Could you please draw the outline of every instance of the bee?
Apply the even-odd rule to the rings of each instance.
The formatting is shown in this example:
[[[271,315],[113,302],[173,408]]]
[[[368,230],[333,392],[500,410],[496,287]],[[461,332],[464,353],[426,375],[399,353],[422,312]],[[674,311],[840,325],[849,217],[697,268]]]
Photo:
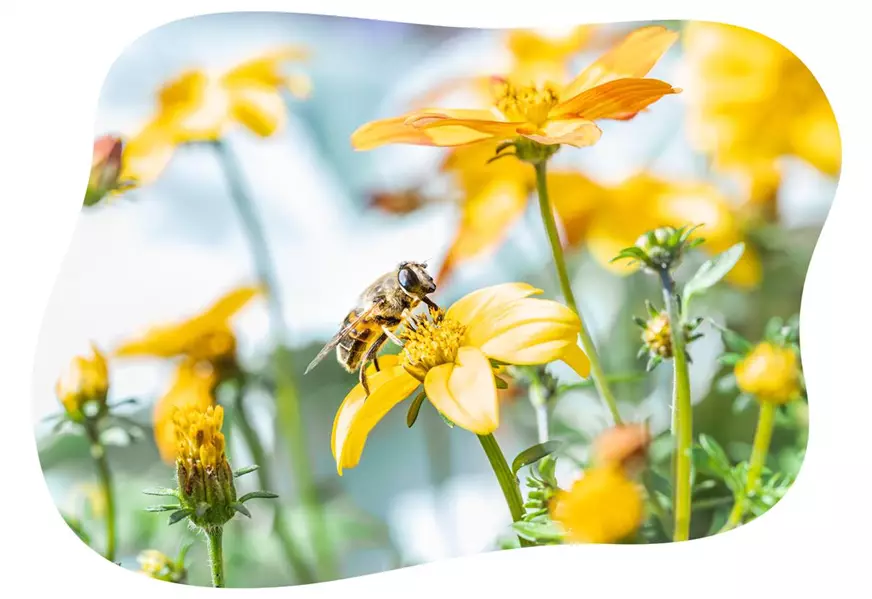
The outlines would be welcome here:
[[[308,366],[304,375],[313,369],[327,354],[335,349],[338,362],[349,372],[359,371],[359,380],[367,396],[370,392],[365,370],[368,363],[372,361],[376,371],[380,371],[377,353],[389,339],[401,347],[403,342],[393,333],[411,314],[412,310],[422,302],[435,311],[439,307],[427,296],[436,290],[436,285],[426,270],[427,263],[404,261],[395,269],[379,277],[360,294],[356,305],[347,315],[341,325],[340,329],[320,351]]]

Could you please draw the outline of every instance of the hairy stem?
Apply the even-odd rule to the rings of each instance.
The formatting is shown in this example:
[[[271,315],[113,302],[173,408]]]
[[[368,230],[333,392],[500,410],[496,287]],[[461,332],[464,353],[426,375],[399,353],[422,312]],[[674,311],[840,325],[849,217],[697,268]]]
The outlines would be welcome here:
[[[223,527],[214,527],[206,530],[208,556],[212,582],[212,586],[217,588],[225,586],[223,552]]]

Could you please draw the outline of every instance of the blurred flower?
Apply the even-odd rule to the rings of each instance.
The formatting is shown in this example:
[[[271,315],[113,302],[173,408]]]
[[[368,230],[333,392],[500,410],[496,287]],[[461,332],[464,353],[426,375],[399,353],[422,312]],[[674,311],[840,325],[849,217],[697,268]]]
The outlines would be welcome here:
[[[158,93],[156,114],[140,131],[130,139],[123,153],[122,177],[144,185],[154,181],[168,164],[177,145],[190,142],[215,141],[224,136],[231,126],[241,125],[260,137],[269,137],[281,129],[287,122],[287,110],[282,95],[285,90],[300,98],[308,97],[311,85],[307,76],[300,74],[289,75],[281,72],[285,62],[304,59],[307,55],[306,50],[296,45],[277,49],[237,65],[222,73],[211,74],[199,69],[188,70],[162,87]]]
[[[178,365],[173,382],[166,394],[156,401],[153,411],[153,419],[154,437],[161,459],[168,463],[174,462],[177,457],[177,441],[173,416],[177,408],[188,406],[204,411],[210,406],[215,404],[215,390],[220,381],[215,370],[208,364],[187,360]]]
[[[553,81],[543,85],[532,85],[505,77],[493,78],[491,92],[493,96],[491,108],[437,109],[416,110],[401,116],[368,123],[352,133],[352,145],[359,150],[366,150],[393,143],[450,147],[486,140],[526,140],[551,146],[564,144],[579,147],[592,145],[600,139],[601,131],[594,121],[604,119],[628,119],[662,97],[682,91],[662,81],[643,77],[677,38],[677,33],[655,25],[634,31],[620,44],[586,69],[566,86]]]
[[[76,485],[72,493],[72,497],[73,501],[76,505],[74,511],[78,511],[80,501],[85,504],[85,512],[89,518],[100,519],[105,518],[107,506],[106,497],[103,487],[98,484],[89,482]]]
[[[372,194],[370,198],[370,207],[392,214],[399,215],[404,215],[416,211],[428,203],[428,199],[418,188],[411,188],[392,191],[379,191]]]
[[[55,386],[56,394],[71,421],[81,423],[87,420],[98,418],[106,413],[107,409],[106,403],[109,385],[109,377],[107,364],[104,356],[95,345],[91,344],[92,355],[75,357],[66,370],[58,379]]]
[[[812,73],[798,58],[780,44],[761,34],[739,27],[725,24],[695,21],[686,23],[683,45],[691,82],[688,86],[688,117],[691,141],[697,149],[712,156],[714,168],[744,176],[751,206],[773,215],[776,192],[780,183],[779,159],[786,156],[798,157],[827,175],[836,176],[841,168],[841,146],[837,122],[825,95]]]
[[[139,553],[137,560],[140,565],[140,572],[149,577],[168,582],[178,583],[182,583],[186,580],[187,574],[187,570],[184,565],[183,561],[175,560],[157,550],[149,549]]]
[[[634,474],[644,466],[651,441],[650,430],[646,424],[633,423],[616,425],[605,430],[595,439],[592,445],[592,461],[598,467],[603,467],[616,465],[622,467],[627,474]]]
[[[106,197],[114,195],[129,189],[131,185],[121,179],[123,143],[121,138],[111,135],[103,135],[95,140],[93,146],[92,164],[84,201],[84,206],[92,206],[98,203]]]
[[[179,322],[152,328],[140,337],[121,344],[114,351],[115,357],[137,357],[148,356],[160,358],[184,357],[195,362],[207,362],[223,375],[236,369],[236,338],[229,321],[256,296],[261,292],[261,288],[254,286],[240,286],[229,291],[202,312]]]
[[[552,505],[552,519],[564,529],[568,541],[574,543],[615,543],[625,540],[641,526],[644,516],[644,505],[641,491],[635,483],[625,475],[619,467],[613,465],[590,468],[567,491],[559,491]]]
[[[185,405],[174,412],[174,421],[177,443],[177,465],[178,496],[183,508],[190,510],[190,519],[196,526],[207,529],[222,526],[235,515],[236,492],[232,473],[225,452],[225,439],[222,430],[224,412],[221,406],[209,406],[205,410],[193,405]]]
[[[615,274],[626,275],[636,271],[638,265],[611,261],[623,249],[634,244],[643,233],[664,226],[680,227],[689,225],[701,225],[694,233],[705,240],[704,249],[714,256],[741,241],[746,241],[745,252],[725,279],[741,287],[754,287],[760,282],[762,271],[759,256],[747,242],[744,232],[731,204],[714,184],[693,180],[665,180],[648,173],[639,173],[614,186],[600,185],[578,172],[554,172],[549,180],[551,199],[564,229],[565,242],[570,246],[585,245],[599,264]]]
[[[529,297],[542,291],[524,283],[507,283],[481,289],[464,296],[445,311],[432,311],[429,320],[422,316],[416,317],[399,336],[404,341],[403,356],[389,355],[379,357],[380,371],[376,373],[372,365],[368,368],[369,397],[358,383],[346,397],[335,416],[331,444],[339,473],[358,464],[368,434],[390,409],[408,397],[423,383],[427,398],[447,418],[457,425],[479,435],[491,434],[499,425],[499,405],[492,361],[508,364],[529,365],[562,360],[585,378],[589,372],[589,360],[576,343],[581,325],[574,312],[555,301]]]
[[[783,404],[801,396],[801,390],[799,359],[797,353],[792,347],[782,346],[766,341],[755,346],[735,367],[735,374],[738,387],[744,393],[755,396],[759,401]]]

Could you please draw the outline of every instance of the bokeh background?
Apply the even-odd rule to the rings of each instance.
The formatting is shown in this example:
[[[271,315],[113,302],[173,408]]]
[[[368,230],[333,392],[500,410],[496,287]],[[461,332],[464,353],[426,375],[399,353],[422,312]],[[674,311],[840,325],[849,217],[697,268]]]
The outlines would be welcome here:
[[[403,216],[372,206],[373,193],[396,191],[435,176],[441,150],[399,146],[363,153],[352,150],[349,134],[366,121],[402,113],[415,96],[452,77],[505,69],[509,59],[502,31],[470,30],[308,15],[247,13],[204,16],[169,24],[133,42],[108,72],[95,117],[95,134],[135,132],[154,110],[155,90],[185,68],[224,68],[282,44],[303,44],[313,53],[303,67],[314,83],[311,100],[288,102],[289,127],[265,140],[238,128],[227,139],[241,163],[276,261],[295,362],[301,370],[333,333],[358,293],[374,278],[404,260],[427,260],[437,268],[456,230],[459,211],[454,201],[432,202]],[[53,384],[69,360],[92,341],[106,348],[150,326],[194,315],[234,286],[255,282],[250,253],[214,154],[200,147],[180,149],[157,183],[81,214],[46,313],[34,370],[34,417],[41,458],[49,489],[60,509],[89,521],[101,507],[93,502],[94,476],[85,441],[77,434],[49,435],[41,419],[60,410]],[[414,430],[406,427],[404,409],[390,414],[370,437],[361,464],[338,478],[330,451],[330,431],[335,410],[355,380],[330,359],[300,381],[309,450],[334,532],[343,549],[341,576],[346,577],[494,549],[510,520],[497,485],[474,435],[449,427],[426,405]],[[798,312],[807,264],[838,181],[801,160],[785,156],[775,226],[764,234],[764,281],[752,291],[721,285],[702,301],[709,315],[757,339],[770,315],[788,317]],[[152,547],[173,555],[190,533],[140,509],[152,503],[140,490],[172,483],[172,468],[161,462],[150,434],[151,404],[167,390],[173,368],[164,361],[141,359],[113,365],[111,396],[142,401],[126,414],[144,428],[143,438],[130,444],[121,435],[108,456],[117,480],[122,565],[135,570],[137,552]],[[686,98],[676,95],[630,123],[605,123],[602,141],[593,148],[560,152],[561,165],[576,167],[598,181],[617,183],[643,166],[661,176],[715,179],[730,194],[741,195],[741,188],[727,178],[716,178],[687,141]],[[581,250],[569,257],[576,291],[609,372],[640,375],[646,364],[635,357],[640,336],[630,317],[644,314],[643,299],[660,297],[654,283],[641,276],[616,277]],[[527,280],[555,298],[558,293],[536,204],[531,201],[526,216],[512,228],[497,251],[461,265],[438,293],[443,305],[480,286],[507,280]],[[696,431],[711,434],[738,460],[747,457],[755,415],[735,412],[731,394],[718,390],[720,339],[711,327],[703,326],[706,337],[694,343],[692,376]],[[231,586],[274,586],[293,582],[269,533],[271,509],[253,504],[254,520],[231,524],[233,539],[226,549]],[[619,405],[627,420],[648,418],[654,430],[668,429],[671,376],[661,367],[650,377],[618,386]],[[577,458],[584,460],[586,440],[610,421],[594,393],[582,390],[565,397],[556,409],[554,429],[578,445]],[[268,321],[265,302],[257,300],[234,320],[243,363],[257,369],[267,358]],[[248,399],[258,432],[275,462],[278,494],[294,496],[286,455],[275,446],[275,409],[270,396]],[[536,442],[535,427],[530,407],[522,397],[506,399],[504,423],[496,435],[508,456]],[[678,42],[649,74],[686,88],[685,51]],[[208,583],[203,547],[198,543],[190,553],[192,583]],[[231,435],[230,459],[236,467],[251,462],[239,440]],[[594,44],[573,59],[578,72],[604,49]],[[605,39],[646,23],[623,23],[599,27]],[[786,432],[773,447],[802,443]],[[91,527],[98,540],[102,529],[95,516]],[[290,517],[303,520],[288,501]],[[571,460],[561,476],[571,477]]]

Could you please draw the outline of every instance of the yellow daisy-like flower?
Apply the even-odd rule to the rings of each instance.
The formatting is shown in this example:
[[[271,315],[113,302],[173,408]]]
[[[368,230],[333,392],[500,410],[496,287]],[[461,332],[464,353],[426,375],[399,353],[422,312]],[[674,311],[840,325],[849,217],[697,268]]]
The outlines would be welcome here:
[[[688,87],[688,117],[691,141],[697,149],[711,155],[714,168],[743,176],[747,182],[751,205],[770,213],[774,213],[775,193],[780,183],[779,158],[795,155],[829,176],[837,176],[841,166],[841,145],[837,122],[825,94],[813,75],[800,59],[774,40],[750,30],[726,24],[694,21],[685,26],[683,45],[691,81]]]
[[[155,115],[125,146],[122,158],[121,180],[134,180],[139,186],[154,182],[168,164],[177,145],[189,142],[217,140],[221,138],[231,126],[241,125],[260,137],[269,137],[281,129],[287,122],[287,111],[281,94],[285,90],[298,97],[308,97],[311,85],[307,76],[300,74],[284,74],[281,69],[288,61],[299,61],[307,56],[306,50],[296,45],[277,49],[237,65],[222,73],[213,74],[197,69],[186,71],[159,89]]]
[[[154,439],[162,460],[167,463],[173,463],[177,457],[177,443],[174,419],[175,411],[188,405],[202,412],[216,403],[215,390],[220,381],[217,371],[207,364],[184,360],[178,367],[169,390],[155,404],[153,410],[153,419]]]
[[[491,434],[499,425],[499,405],[492,360],[504,364],[527,365],[563,361],[585,378],[589,372],[589,360],[578,345],[579,319],[570,309],[555,301],[529,297],[542,291],[524,283],[506,283],[478,290],[463,297],[445,311],[434,311],[429,319],[419,316],[399,334],[404,343],[403,354],[379,356],[380,372],[369,366],[368,379],[371,392],[368,398],[360,384],[354,387],[340,406],[334,421],[331,443],[339,474],[359,463],[367,435],[392,408],[410,396],[423,383],[427,398],[445,416],[457,425],[479,435]]]
[[[801,393],[801,388],[799,358],[793,349],[768,342],[762,342],[753,348],[735,367],[734,371],[739,389],[743,392],[755,396],[759,401],[783,404],[798,398]]]
[[[107,363],[103,354],[96,345],[91,344],[91,356],[78,356],[73,359],[67,369],[58,379],[55,386],[56,395],[70,419],[76,422],[81,422],[88,418],[96,417],[106,411],[106,403],[109,386],[109,375]]]
[[[712,254],[723,252],[738,242],[746,241],[745,252],[726,278],[732,284],[746,288],[756,286],[762,277],[762,267],[758,253],[748,244],[742,224],[736,216],[734,205],[711,183],[693,180],[665,180],[645,172],[632,176],[616,186],[600,185],[578,172],[554,172],[549,179],[550,194],[554,207],[563,226],[565,240],[568,246],[585,245],[597,262],[614,274],[625,275],[635,272],[639,266],[623,262],[610,262],[622,249],[632,245],[642,233],[663,226],[679,227],[701,225],[697,234],[706,240],[701,249]]]
[[[195,406],[188,405],[174,411],[174,417],[177,446],[177,461],[185,466],[187,472],[200,471],[213,472],[227,463],[225,451],[225,439],[222,430],[224,412],[221,406],[210,406],[203,410]]]
[[[604,119],[628,119],[666,95],[682,91],[663,81],[643,77],[677,38],[677,34],[661,26],[640,28],[628,35],[623,42],[595,62],[565,86],[555,82],[539,86],[515,82],[506,78],[494,78],[492,89],[493,101],[490,109],[421,109],[402,116],[367,123],[352,134],[352,145],[359,150],[367,150],[391,143],[450,147],[488,140],[511,140],[523,137],[539,144],[584,147],[597,143],[602,133],[594,121]]]
[[[558,492],[552,503],[551,512],[552,519],[564,529],[568,541],[572,543],[616,543],[626,539],[640,527],[644,518],[644,505],[641,491],[636,483],[626,476],[619,465],[611,464],[589,469],[567,490]]]

